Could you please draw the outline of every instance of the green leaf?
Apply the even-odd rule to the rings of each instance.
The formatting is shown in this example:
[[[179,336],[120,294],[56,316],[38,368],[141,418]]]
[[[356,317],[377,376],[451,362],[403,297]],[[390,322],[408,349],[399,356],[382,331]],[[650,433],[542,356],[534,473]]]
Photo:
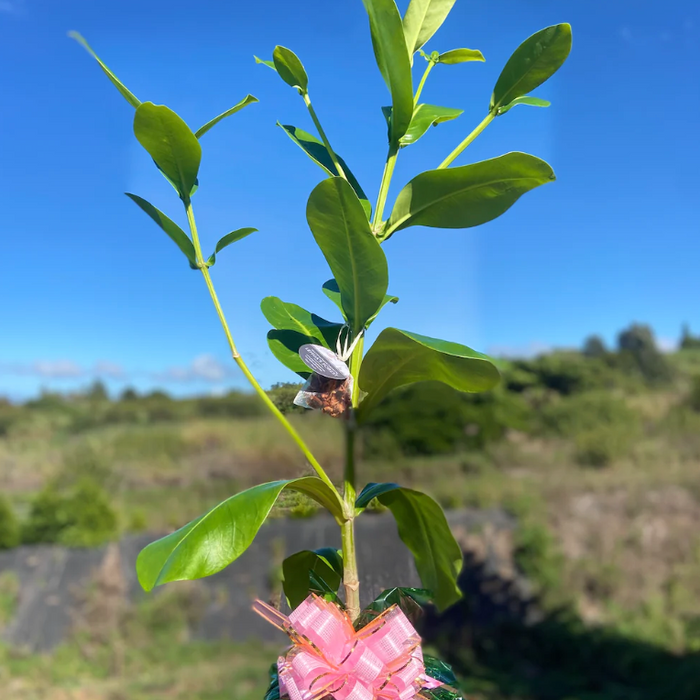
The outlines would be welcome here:
[[[530,106],[543,108],[548,107],[552,104],[549,101],[530,96],[524,96],[522,97],[518,97],[508,104],[499,108],[498,107],[497,116],[504,114],[517,105],[521,104]]]
[[[371,603],[363,609],[355,625],[358,630],[367,625],[373,619],[394,605],[398,606],[415,627],[423,613],[423,607],[433,602],[433,596],[431,592],[425,589],[396,587],[384,591]]]
[[[466,228],[480,225],[496,218],[509,209],[524,193],[556,179],[552,168],[544,161],[526,153],[514,152],[495,158],[468,165],[424,172],[409,182],[398,195],[382,238],[387,238],[395,232],[404,228],[417,225],[440,228]]]
[[[308,378],[311,372],[307,365],[302,361],[299,355],[299,350],[302,345],[309,343],[313,344],[318,343],[318,339],[312,336],[307,336],[297,331],[287,330],[275,330],[268,331],[267,338],[268,344],[272,353],[278,361],[304,379]]]
[[[277,122],[290,139],[300,147],[309,157],[313,161],[329,175],[334,176],[340,176],[324,144],[314,136],[298,128],[290,125],[283,125]],[[371,217],[372,206],[357,180],[342,157],[335,153],[336,157],[348,180],[358,196],[362,204],[368,219]]]
[[[342,580],[343,572],[343,562],[339,551],[331,548],[325,548],[314,551],[303,550],[285,559],[282,566],[283,572],[283,588],[290,606],[293,610],[307,598],[311,591],[321,595],[328,593],[336,593]]]
[[[333,323],[307,311],[298,305],[285,302],[273,295],[262,299],[261,306],[262,313],[275,330],[284,330],[293,331],[313,340],[316,344],[320,344],[335,351],[336,341],[344,324]]]
[[[304,68],[298,57],[289,49],[282,46],[276,46],[273,52],[273,60],[274,66],[281,78],[289,85],[298,89],[303,94],[307,92],[308,84],[308,77]]]
[[[345,313],[342,307],[340,291],[335,279],[330,279],[322,287],[323,293],[338,307],[345,318]],[[391,303],[395,304],[399,302],[399,297],[391,295],[385,295],[385,296],[378,311],[368,320],[366,326],[368,327],[375,319],[381,310],[387,303]]]
[[[122,95],[133,108],[138,108],[141,103],[136,96],[127,89],[124,85],[116,76],[102,61],[97,55],[85,39],[77,31],[69,31],[68,36],[74,39],[83,46],[98,63],[103,71]]]
[[[277,70],[273,61],[265,60],[261,59],[256,56],[254,56],[255,62],[258,64],[266,65],[267,66],[276,72],[277,72]]]
[[[369,17],[372,40],[376,61],[392,97],[393,111],[391,119],[389,139],[392,144],[397,144],[408,128],[413,114],[413,93],[410,57],[404,35],[401,17],[394,0],[362,0]]]
[[[184,121],[174,112],[165,106],[146,102],[137,107],[134,122],[134,132],[137,139],[177,190],[183,200],[188,200],[196,181],[201,158],[201,147],[197,138]]]
[[[214,253],[209,257],[206,264],[209,267],[215,264],[216,260],[216,256],[221,250],[235,242],[236,242],[246,237],[252,233],[259,230],[255,228],[247,227],[230,232],[221,238],[216,245]]]
[[[411,56],[429,41],[446,19],[456,0],[411,0],[403,20],[403,27],[409,52]]]
[[[229,498],[175,532],[150,544],[141,551],[137,559],[136,568],[139,581],[144,590],[149,591],[159,585],[174,581],[198,579],[217,573],[239,557],[250,545],[283,490],[288,489],[299,491],[313,498],[329,510],[338,520],[342,519],[342,504],[336,495],[322,480],[316,477],[303,477],[298,479],[272,482],[256,486]]]
[[[461,598],[461,593],[457,585],[457,578],[462,566],[463,557],[461,549],[451,532],[442,509],[433,499],[421,492],[391,484],[384,491],[375,487],[380,485],[368,485],[381,493],[376,497],[385,506],[391,510],[397,523],[399,535],[401,539],[413,555],[419,575],[424,587],[433,593],[436,605],[442,611]]]
[[[493,112],[517,98],[527,94],[543,83],[559,69],[570,53],[572,42],[571,28],[569,24],[558,24],[539,31],[528,38],[515,50],[503,69],[496,83],[488,109]]]
[[[436,126],[441,123],[455,119],[463,113],[463,110],[449,108],[425,104],[420,104],[415,108],[410,125],[406,133],[400,140],[401,146],[406,146],[414,143],[422,137],[431,126]]]
[[[361,366],[359,381],[360,388],[367,393],[358,410],[358,421],[364,421],[373,408],[393,390],[404,385],[425,381],[439,381],[461,392],[477,392],[488,391],[498,383],[500,377],[498,371],[488,357],[460,344],[436,339],[392,328],[388,328],[382,331],[366,355]]]
[[[474,61],[485,61],[483,54],[479,50],[475,50],[466,48],[461,48],[448,51],[441,54],[437,57],[437,62],[442,64],[451,65]]]
[[[361,203],[352,187],[343,178],[335,177],[321,182],[311,193],[307,206],[307,220],[316,241],[328,263],[340,290],[342,308],[354,334],[360,332],[381,307],[387,290],[388,282],[388,268],[385,254],[372,232]]]
[[[198,139],[219,122],[241,110],[251,104],[259,102],[257,98],[249,94],[245,98],[228,110],[220,114],[216,117],[205,124],[196,131],[195,135]]]
[[[185,255],[189,261],[191,266],[197,267],[196,255],[193,243],[184,231],[179,226],[163,213],[143,198],[131,193],[124,193],[134,202],[159,225],[162,230],[171,238]]]
[[[356,499],[355,507],[358,513],[365,509],[370,504],[372,500],[385,493],[400,488],[399,484],[391,483],[370,483],[365,486]]]

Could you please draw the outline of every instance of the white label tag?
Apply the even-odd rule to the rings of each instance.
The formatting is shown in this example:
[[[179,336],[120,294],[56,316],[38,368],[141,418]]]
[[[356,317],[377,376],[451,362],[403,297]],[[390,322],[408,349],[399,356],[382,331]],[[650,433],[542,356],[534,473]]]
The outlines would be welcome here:
[[[322,346],[313,344],[304,344],[299,349],[299,355],[302,360],[311,370],[320,375],[330,379],[343,380],[347,379],[350,375],[349,369],[345,363],[340,360],[334,352]]]

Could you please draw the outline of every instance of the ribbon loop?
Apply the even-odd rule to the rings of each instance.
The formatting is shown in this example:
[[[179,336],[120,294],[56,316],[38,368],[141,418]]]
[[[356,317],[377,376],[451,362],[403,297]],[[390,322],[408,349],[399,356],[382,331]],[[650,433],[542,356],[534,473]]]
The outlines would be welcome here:
[[[326,696],[341,700],[411,700],[423,689],[440,687],[442,683],[426,674],[418,633],[404,614],[396,605],[388,609],[363,628],[355,631],[348,616],[335,605],[318,596],[312,594],[287,617],[257,600],[253,609],[277,627],[287,632],[293,644],[286,656],[278,658],[278,669],[281,697],[287,697],[291,700],[319,700]]]

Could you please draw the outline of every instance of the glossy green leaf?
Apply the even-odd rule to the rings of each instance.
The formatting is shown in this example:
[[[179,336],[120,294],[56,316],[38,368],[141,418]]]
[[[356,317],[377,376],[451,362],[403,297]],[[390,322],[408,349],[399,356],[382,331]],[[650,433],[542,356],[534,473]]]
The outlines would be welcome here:
[[[437,62],[446,65],[452,65],[475,61],[485,61],[483,54],[478,50],[464,48],[460,48],[441,53],[437,58]]]
[[[98,63],[103,71],[121,94],[134,108],[138,108],[141,103],[135,95],[128,90],[125,86],[107,66],[102,61],[97,55],[85,39],[77,31],[69,31],[68,36],[74,39],[83,46]]]
[[[373,500],[384,493],[400,488],[399,484],[391,483],[368,483],[362,490],[356,499],[355,507],[358,513],[364,510],[371,502]]]
[[[539,31],[528,38],[515,50],[503,69],[496,83],[489,106],[490,111],[494,111],[520,97],[526,95],[543,83],[559,69],[570,53],[572,42],[571,28],[569,24],[558,24]]]
[[[500,377],[497,369],[488,357],[460,344],[428,337],[392,328],[388,328],[382,331],[364,358],[360,371],[359,384],[361,390],[367,393],[358,410],[358,421],[364,421],[375,406],[397,387],[424,381],[439,381],[461,392],[477,392],[488,391],[498,383]]]
[[[316,477],[303,477],[298,479],[261,484],[229,498],[177,531],[150,544],[141,551],[137,559],[136,568],[139,581],[144,590],[149,591],[159,585],[174,581],[198,579],[217,573],[239,557],[249,546],[270,512],[281,492],[286,489],[296,490],[310,496],[333,513],[338,519],[342,518],[342,504],[336,495],[322,480]]]
[[[330,548],[324,548],[316,551],[305,550],[298,552],[285,559],[282,566],[283,574],[283,589],[291,608],[294,609],[307,598],[311,591],[320,595],[328,593],[336,593],[342,580],[343,570],[342,558],[337,550]]]
[[[411,56],[429,41],[446,19],[456,0],[411,0],[403,20],[403,27],[407,45]]]
[[[323,284],[322,290],[325,295],[338,307],[345,318],[345,314],[342,307],[340,291],[335,279],[332,279]],[[373,322],[381,310],[387,303],[391,303],[395,304],[399,302],[399,297],[391,295],[385,295],[385,296],[378,311],[367,321],[367,328]]]
[[[401,17],[394,0],[362,0],[369,17],[372,40],[376,61],[392,97],[393,111],[391,118],[389,138],[391,143],[397,144],[408,128],[413,114],[413,93],[410,57],[404,35]]]
[[[361,203],[352,187],[343,178],[335,177],[321,182],[312,192],[307,203],[307,220],[316,241],[328,263],[340,290],[342,307],[353,333],[358,333],[377,312],[382,304],[388,287],[388,268],[385,254],[372,232]]]
[[[277,72],[277,70],[273,61],[260,59],[256,56],[254,56],[255,62],[258,64],[266,65],[268,67]]]
[[[304,379],[308,378],[311,373],[308,367],[301,359],[299,355],[299,350],[302,345],[310,343],[314,344],[318,342],[318,339],[312,336],[307,336],[296,331],[275,329],[268,332],[267,337],[268,345],[272,353],[278,361]]]
[[[226,247],[246,237],[252,233],[258,231],[258,229],[250,227],[246,227],[231,232],[222,237],[217,243],[214,252],[208,259],[206,264],[209,268],[216,263],[216,254],[217,254]]]
[[[196,253],[192,242],[185,232],[172,220],[146,200],[134,194],[128,193],[124,193],[134,202],[159,225],[162,230],[171,238],[185,255],[190,262],[191,266],[196,267]]]
[[[440,228],[466,228],[480,225],[496,218],[504,213],[526,192],[556,179],[552,168],[544,161],[526,153],[514,152],[495,158],[468,165],[424,172],[409,182],[399,194],[382,238],[387,238],[395,232],[404,228],[417,225]]]
[[[503,115],[515,106],[522,104],[523,105],[544,108],[548,107],[552,104],[549,101],[530,96],[524,96],[517,98],[505,106],[498,108],[497,116]]]
[[[420,578],[424,587],[433,593],[436,606],[442,611],[461,598],[461,593],[457,585],[457,579],[462,566],[463,557],[462,552],[449,527],[442,509],[432,498],[421,492],[391,484],[391,487],[381,491],[377,497],[380,503],[390,509],[397,523],[399,536],[413,555]]]
[[[307,338],[313,338],[315,343],[320,344],[335,351],[337,337],[344,324],[333,323],[307,311],[298,305],[285,302],[274,296],[263,298],[261,305],[261,309],[268,322],[277,330],[284,330],[293,331]]]
[[[176,188],[183,200],[188,199],[196,183],[201,157],[201,147],[197,138],[184,121],[174,112],[165,106],[146,102],[137,107],[134,122],[134,132],[137,139]]]
[[[400,140],[401,146],[406,146],[414,143],[422,137],[431,126],[436,126],[441,123],[455,119],[463,113],[463,110],[456,109],[424,104],[420,104],[415,108],[411,122],[406,134]]]
[[[308,77],[304,68],[301,62],[294,52],[287,48],[282,46],[276,46],[273,52],[273,60],[274,66],[281,78],[289,85],[296,88],[302,93],[306,93],[308,86]]]
[[[384,591],[371,603],[363,609],[355,624],[355,629],[360,629],[368,624],[373,619],[394,605],[398,606],[415,627],[423,614],[423,607],[433,602],[433,596],[431,592],[425,589],[396,587]]]
[[[340,176],[324,144],[314,136],[298,128],[290,125],[278,124],[294,143],[298,145],[309,157],[313,161],[329,175],[334,176]],[[357,180],[342,157],[335,153],[336,157],[348,180],[358,196],[368,219],[371,218],[372,206]]]
[[[228,117],[236,113],[251,104],[259,102],[257,98],[249,94],[245,98],[228,110],[218,115],[218,116],[211,120],[201,127],[195,132],[195,136],[199,138],[203,135],[219,122]]]

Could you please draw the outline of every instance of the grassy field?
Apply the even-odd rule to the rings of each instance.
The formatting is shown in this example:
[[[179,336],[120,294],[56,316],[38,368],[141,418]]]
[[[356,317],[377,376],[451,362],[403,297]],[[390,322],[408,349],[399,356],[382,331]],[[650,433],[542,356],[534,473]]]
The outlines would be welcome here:
[[[700,404],[700,351],[693,349],[654,359],[644,372],[626,368],[623,352],[596,359],[568,353],[508,366],[502,391],[486,398],[455,399],[432,388],[400,396],[367,430],[358,481],[394,481],[430,492],[445,508],[502,506],[519,516],[520,528],[506,548],[534,586],[549,617],[535,632],[514,631],[508,639],[459,641],[455,659],[465,675],[465,686],[477,700],[662,700],[665,686],[645,673],[651,668],[688,680],[674,691],[677,700],[700,699]],[[110,401],[94,393],[68,399],[48,395],[29,406],[0,406],[0,486],[11,516],[0,514],[0,547],[3,541],[3,517],[17,520],[15,541],[47,531],[26,524],[51,511],[58,494],[108,493],[104,540],[129,532],[171,530],[233,493],[258,482],[303,474],[306,466],[285,434],[245,398],[176,402],[157,396]],[[105,630],[88,623],[53,656],[36,657],[5,649],[0,652],[0,686],[19,700],[107,700],[260,698],[265,687],[265,671],[276,650],[186,642],[186,616],[196,608],[196,597],[178,600],[174,594],[134,610],[119,610]],[[343,448],[341,426],[323,416],[290,412],[290,416],[332,477],[339,480]],[[297,497],[284,497],[274,516],[305,517],[314,513],[313,505]],[[0,626],[10,617],[17,583],[0,577]],[[294,389],[281,387],[273,394],[287,408]],[[606,671],[594,684],[590,664]],[[38,494],[44,494],[44,511],[37,507]]]

